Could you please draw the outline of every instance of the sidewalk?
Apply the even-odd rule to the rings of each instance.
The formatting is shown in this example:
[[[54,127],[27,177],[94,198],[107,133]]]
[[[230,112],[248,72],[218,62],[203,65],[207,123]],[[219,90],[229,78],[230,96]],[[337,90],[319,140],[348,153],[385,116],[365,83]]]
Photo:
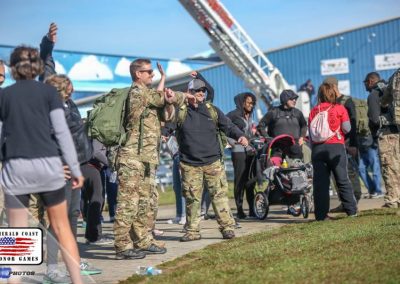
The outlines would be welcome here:
[[[89,276],[83,276],[85,283],[118,283],[119,280],[123,280],[134,274],[138,266],[156,266],[164,262],[169,261],[188,253],[205,247],[211,244],[223,241],[222,237],[217,228],[218,226],[215,220],[202,221],[201,225],[202,229],[202,240],[184,243],[179,242],[179,238],[183,235],[182,231],[182,225],[169,224],[165,221],[175,216],[175,206],[160,206],[156,228],[164,231],[164,235],[158,239],[166,242],[168,252],[163,255],[150,255],[141,260],[115,260],[115,254],[113,245],[105,246],[84,245],[84,230],[80,227],[78,231],[81,257],[88,259],[93,266],[103,269],[103,273],[99,275]],[[309,219],[303,219],[303,217],[294,217],[287,215],[284,206],[277,205],[270,208],[270,212],[266,220],[261,221],[256,219],[244,220],[240,222],[242,228],[235,231],[237,237],[252,234],[258,232],[271,230],[286,224],[307,222],[309,220],[313,220],[314,216],[311,213]],[[378,199],[362,199],[359,204],[359,209],[364,210],[378,208],[383,205],[383,198]],[[31,283],[40,283],[46,266],[42,264],[34,278],[29,279]],[[112,223],[105,223],[103,228],[105,234],[112,235]],[[337,197],[333,196],[331,200],[331,208],[337,207],[338,203]],[[235,208],[232,202],[231,207]]]

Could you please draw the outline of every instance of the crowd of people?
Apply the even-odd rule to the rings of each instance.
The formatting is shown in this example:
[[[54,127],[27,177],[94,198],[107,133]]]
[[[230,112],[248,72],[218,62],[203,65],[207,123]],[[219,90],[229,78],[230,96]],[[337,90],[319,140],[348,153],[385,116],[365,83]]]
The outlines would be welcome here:
[[[166,75],[161,65],[156,64],[162,78],[156,88],[151,87],[155,76],[151,60],[139,58],[130,63],[132,85],[126,89],[127,97],[123,120],[127,138],[119,147],[111,149],[92,137],[88,137],[85,123],[72,99],[73,87],[71,80],[65,75],[56,74],[52,51],[57,38],[57,25],[51,24],[48,32],[41,42],[40,50],[21,45],[13,50],[8,64],[15,83],[0,91],[1,181],[9,227],[28,227],[28,208],[47,231],[47,272],[44,279],[51,283],[82,283],[81,275],[97,274],[102,272],[80,257],[76,238],[78,219],[81,213],[86,222],[85,237],[88,244],[97,245],[114,244],[116,259],[139,259],[151,254],[164,254],[167,250],[164,243],[155,238],[162,233],[155,229],[158,205],[156,177],[161,141],[167,142],[173,159],[173,186],[176,196],[176,216],[171,223],[184,225],[184,235],[179,239],[182,243],[201,239],[201,215],[202,199],[207,203],[204,194],[208,194],[223,239],[233,239],[238,225],[228,203],[228,185],[224,165],[224,154],[227,140],[231,148],[234,171],[234,194],[238,219],[254,218],[254,190],[257,180],[260,184],[255,150],[248,141],[256,137],[276,137],[282,134],[292,135],[301,152],[300,159],[311,160],[314,170],[313,191],[316,221],[330,220],[329,212],[344,212],[351,217],[357,216],[357,203],[361,198],[360,175],[368,191],[368,198],[382,197],[381,174],[386,188],[385,207],[400,207],[400,182],[397,174],[400,166],[400,148],[399,128],[393,114],[393,100],[382,87],[383,83],[377,72],[368,73],[364,82],[366,89],[370,93],[364,106],[367,126],[361,129],[361,104],[355,103],[351,97],[340,94],[336,77],[327,77],[317,90],[317,101],[307,121],[302,112],[295,107],[298,96],[293,90],[284,90],[280,95],[281,105],[270,109],[255,128],[253,112],[258,99],[249,91],[233,97],[237,108],[226,115],[213,103],[214,89],[199,72],[193,72],[186,93],[165,88]],[[105,188],[110,199],[110,216],[114,224],[114,239],[102,235],[102,214]],[[329,209],[331,183],[336,187],[341,204],[338,208]],[[62,273],[57,267],[57,251],[60,250],[69,273]],[[315,92],[310,80],[302,88],[312,96]],[[0,62],[0,85],[4,80],[4,62]],[[116,181],[112,180],[114,169],[117,175],[118,191],[116,195]],[[244,209],[244,192],[248,203],[248,215]],[[392,92],[400,85],[392,79]],[[109,152],[114,156],[111,168]],[[278,151],[273,156],[282,156]],[[373,175],[368,174],[371,167]]]

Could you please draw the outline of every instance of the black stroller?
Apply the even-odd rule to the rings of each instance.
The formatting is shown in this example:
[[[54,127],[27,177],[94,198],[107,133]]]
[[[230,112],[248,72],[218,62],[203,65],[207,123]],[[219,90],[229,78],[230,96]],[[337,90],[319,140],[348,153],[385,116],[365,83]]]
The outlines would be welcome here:
[[[259,149],[257,157],[264,177],[268,183],[266,189],[262,192],[257,192],[254,199],[254,209],[256,217],[261,220],[266,218],[269,212],[269,205],[287,205],[290,214],[294,216],[299,216],[302,214],[304,218],[308,218],[309,214],[313,209],[312,186],[312,175],[313,171],[311,163],[305,164],[299,159],[292,160],[290,156],[290,150],[291,146],[295,145],[295,141],[293,137],[289,135],[280,135],[265,143],[260,143],[255,147]],[[300,203],[300,207],[297,211],[292,205]],[[280,155],[276,155],[273,153],[280,153]]]

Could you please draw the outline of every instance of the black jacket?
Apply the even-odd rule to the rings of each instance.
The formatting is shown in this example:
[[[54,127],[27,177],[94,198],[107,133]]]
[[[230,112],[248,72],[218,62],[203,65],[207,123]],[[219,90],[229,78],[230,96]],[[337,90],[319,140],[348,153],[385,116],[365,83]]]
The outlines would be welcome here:
[[[224,115],[222,111],[215,107],[218,114],[218,126],[216,125],[209,112],[205,103],[200,103],[197,108],[188,105],[186,118],[182,125],[178,130],[179,135],[177,135],[180,153],[180,160],[183,162],[193,166],[203,166],[211,164],[221,158],[223,154],[221,152],[217,134],[217,127],[227,135],[227,136],[236,140],[245,134],[237,128],[231,121],[231,120]]]
[[[64,103],[64,108],[66,120],[72,136],[78,157],[78,160],[80,164],[86,163],[92,158],[93,152],[92,144],[87,135],[87,130],[83,122],[79,111],[77,107],[73,101],[70,99]],[[38,77],[40,81],[44,81],[48,77],[51,75],[56,74],[54,61],[52,55],[54,44],[49,40],[47,36],[44,36],[40,45],[40,55],[42,59],[45,63],[45,70],[42,76]]]
[[[243,107],[245,95],[248,94],[252,97],[254,102],[256,102],[256,98],[253,94],[249,93],[242,93],[240,94],[239,94],[234,97],[234,101],[236,106],[236,109],[230,112],[226,115],[239,129],[245,133],[247,137],[251,137],[252,136],[251,132],[251,125],[248,125],[245,120],[244,115],[244,111]],[[252,116],[253,112],[250,114],[250,118]],[[245,129],[247,128],[245,127],[250,128],[250,129]]]
[[[265,136],[274,137],[283,134],[288,134],[293,136],[297,140],[301,137],[305,137],[307,132],[307,123],[301,111],[296,108],[288,109],[284,108],[281,104],[281,106],[273,108],[267,112],[261,120],[257,128],[261,135]]]

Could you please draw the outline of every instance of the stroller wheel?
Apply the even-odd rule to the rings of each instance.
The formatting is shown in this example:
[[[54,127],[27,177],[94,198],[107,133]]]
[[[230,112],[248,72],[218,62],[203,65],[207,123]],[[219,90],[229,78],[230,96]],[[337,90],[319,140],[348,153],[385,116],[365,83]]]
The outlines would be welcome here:
[[[307,196],[303,196],[301,200],[301,204],[300,206],[301,212],[303,216],[305,219],[308,218],[310,210],[310,205],[309,198]]]
[[[254,211],[257,218],[261,220],[265,219],[267,217],[269,210],[269,203],[267,195],[263,192],[257,192],[254,199]]]

